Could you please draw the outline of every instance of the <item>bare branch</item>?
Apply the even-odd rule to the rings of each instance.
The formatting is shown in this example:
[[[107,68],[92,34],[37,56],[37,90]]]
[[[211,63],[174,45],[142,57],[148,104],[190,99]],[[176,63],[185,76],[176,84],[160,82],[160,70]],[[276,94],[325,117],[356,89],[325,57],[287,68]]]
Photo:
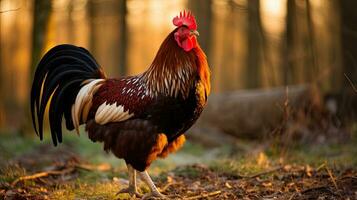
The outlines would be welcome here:
[[[221,191],[213,191],[215,192],[206,193],[208,194],[203,194],[199,195],[186,198],[188,200],[192,200],[206,198],[211,196],[215,196],[216,195],[221,194]]]
[[[350,78],[348,77],[346,73],[344,73],[344,75],[349,82],[355,93],[356,92],[357,94],[357,89]]]
[[[45,177],[51,175],[59,175],[66,174],[71,172],[76,169],[72,167],[70,168],[68,168],[61,171],[56,171],[58,170],[52,171],[40,172],[32,175],[24,176],[20,177],[14,181],[13,181],[11,185],[14,186],[19,182],[21,181],[28,180],[39,179],[37,178]]]
[[[0,14],[3,13],[11,12],[20,10],[21,8],[20,6],[19,8],[13,9],[8,10],[0,11]]]

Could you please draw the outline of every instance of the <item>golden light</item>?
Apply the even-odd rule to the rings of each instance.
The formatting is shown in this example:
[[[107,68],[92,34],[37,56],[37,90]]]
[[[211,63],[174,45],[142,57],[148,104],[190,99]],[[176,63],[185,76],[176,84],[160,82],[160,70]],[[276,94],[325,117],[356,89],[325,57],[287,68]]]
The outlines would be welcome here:
[[[152,27],[161,28],[164,26],[170,25],[167,23],[167,19],[173,18],[178,12],[184,9],[185,1],[186,0],[172,1],[168,1],[164,3],[160,0],[142,1],[134,0],[128,2],[128,9],[131,15],[133,16],[137,16],[141,14],[146,17],[142,19],[145,20],[145,24],[147,24],[151,26]],[[141,23],[136,19],[130,21],[130,23]],[[165,17],[168,16],[170,17]]]
[[[162,0],[143,1],[139,0],[133,0],[128,2],[128,13],[127,20],[130,37],[128,42],[129,46],[128,51],[128,66],[132,66],[128,70],[128,74],[135,74],[143,72],[150,63],[163,39],[173,28],[171,21],[173,17],[179,13],[179,11],[183,10],[188,0],[166,1],[164,4]],[[143,34],[151,36],[148,37],[142,37]],[[151,47],[149,48],[141,48],[144,46]],[[141,20],[137,20],[139,16]]]
[[[9,26],[10,26],[14,19],[16,12],[13,12],[16,10],[20,8],[20,6],[19,2],[15,1],[6,0],[2,0],[1,2],[0,0],[0,11],[2,12],[1,21],[1,25],[3,30],[7,30]]]
[[[284,28],[285,24],[284,23],[284,19],[286,15],[286,0],[262,0],[261,2],[260,9],[261,13],[262,21],[265,31],[269,33],[278,34],[282,32]]]
[[[273,17],[279,17],[284,11],[284,9],[286,4],[286,0],[263,0],[261,1],[261,5],[262,11],[263,9],[265,13],[272,16]]]

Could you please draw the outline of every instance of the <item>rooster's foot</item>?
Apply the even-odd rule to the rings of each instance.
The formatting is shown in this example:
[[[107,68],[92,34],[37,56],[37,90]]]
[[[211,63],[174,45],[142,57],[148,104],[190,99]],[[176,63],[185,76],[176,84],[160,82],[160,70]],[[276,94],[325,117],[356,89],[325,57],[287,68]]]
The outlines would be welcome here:
[[[127,187],[129,188],[125,188],[121,190],[117,193],[115,194],[117,195],[125,193],[127,193],[132,197],[134,196],[140,198],[144,196],[140,193],[139,192],[138,193],[136,189],[132,187]]]
[[[168,199],[166,196],[157,191],[153,191],[153,192],[148,193],[144,195],[141,199],[142,200],[157,199]]]

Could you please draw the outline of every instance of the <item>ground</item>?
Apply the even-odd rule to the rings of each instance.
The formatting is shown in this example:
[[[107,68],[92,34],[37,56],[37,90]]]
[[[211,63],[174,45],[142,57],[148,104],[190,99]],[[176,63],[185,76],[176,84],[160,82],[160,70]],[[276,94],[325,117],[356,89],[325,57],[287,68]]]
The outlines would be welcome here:
[[[357,156],[356,139],[351,138],[343,143],[319,143],[299,145],[278,152],[271,145],[263,142],[244,141],[245,146],[241,148],[233,147],[204,147],[193,142],[187,142],[182,150],[166,159],[157,161],[150,167],[149,171],[160,190],[171,199],[357,199]],[[129,199],[127,195],[116,196],[116,192],[128,185],[125,164],[114,157],[103,152],[101,145],[92,143],[82,134],[79,138],[73,134],[67,133],[60,147],[52,147],[50,139],[45,139],[42,143],[35,137],[23,137],[16,134],[0,134],[0,199]],[[141,192],[147,192],[148,188],[143,183],[139,182]]]

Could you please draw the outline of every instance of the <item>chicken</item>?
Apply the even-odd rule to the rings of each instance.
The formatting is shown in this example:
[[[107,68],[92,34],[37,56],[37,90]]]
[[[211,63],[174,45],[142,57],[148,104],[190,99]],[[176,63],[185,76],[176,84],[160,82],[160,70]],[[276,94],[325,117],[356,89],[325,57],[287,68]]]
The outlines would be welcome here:
[[[62,141],[62,120],[64,116],[67,130],[77,130],[84,123],[90,139],[94,142],[103,142],[104,150],[112,153],[117,157],[125,160],[129,175],[129,187],[118,192],[139,196],[143,196],[137,191],[136,180],[137,173],[152,191],[143,197],[163,197],[151,179],[146,170],[155,159],[165,157],[170,153],[177,151],[185,141],[184,133],[193,125],[200,115],[206,103],[210,90],[210,72],[205,54],[200,47],[197,41],[198,32],[196,22],[192,13],[184,11],[173,19],[173,23],[176,27],[166,38],[161,45],[150,67],[142,74],[114,79],[107,78],[94,58],[86,49],[68,44],[58,45],[47,52],[37,66],[31,91],[31,110],[34,129],[42,141],[43,135],[43,121],[47,104],[49,104],[49,110],[48,114],[51,134],[54,145]]]

